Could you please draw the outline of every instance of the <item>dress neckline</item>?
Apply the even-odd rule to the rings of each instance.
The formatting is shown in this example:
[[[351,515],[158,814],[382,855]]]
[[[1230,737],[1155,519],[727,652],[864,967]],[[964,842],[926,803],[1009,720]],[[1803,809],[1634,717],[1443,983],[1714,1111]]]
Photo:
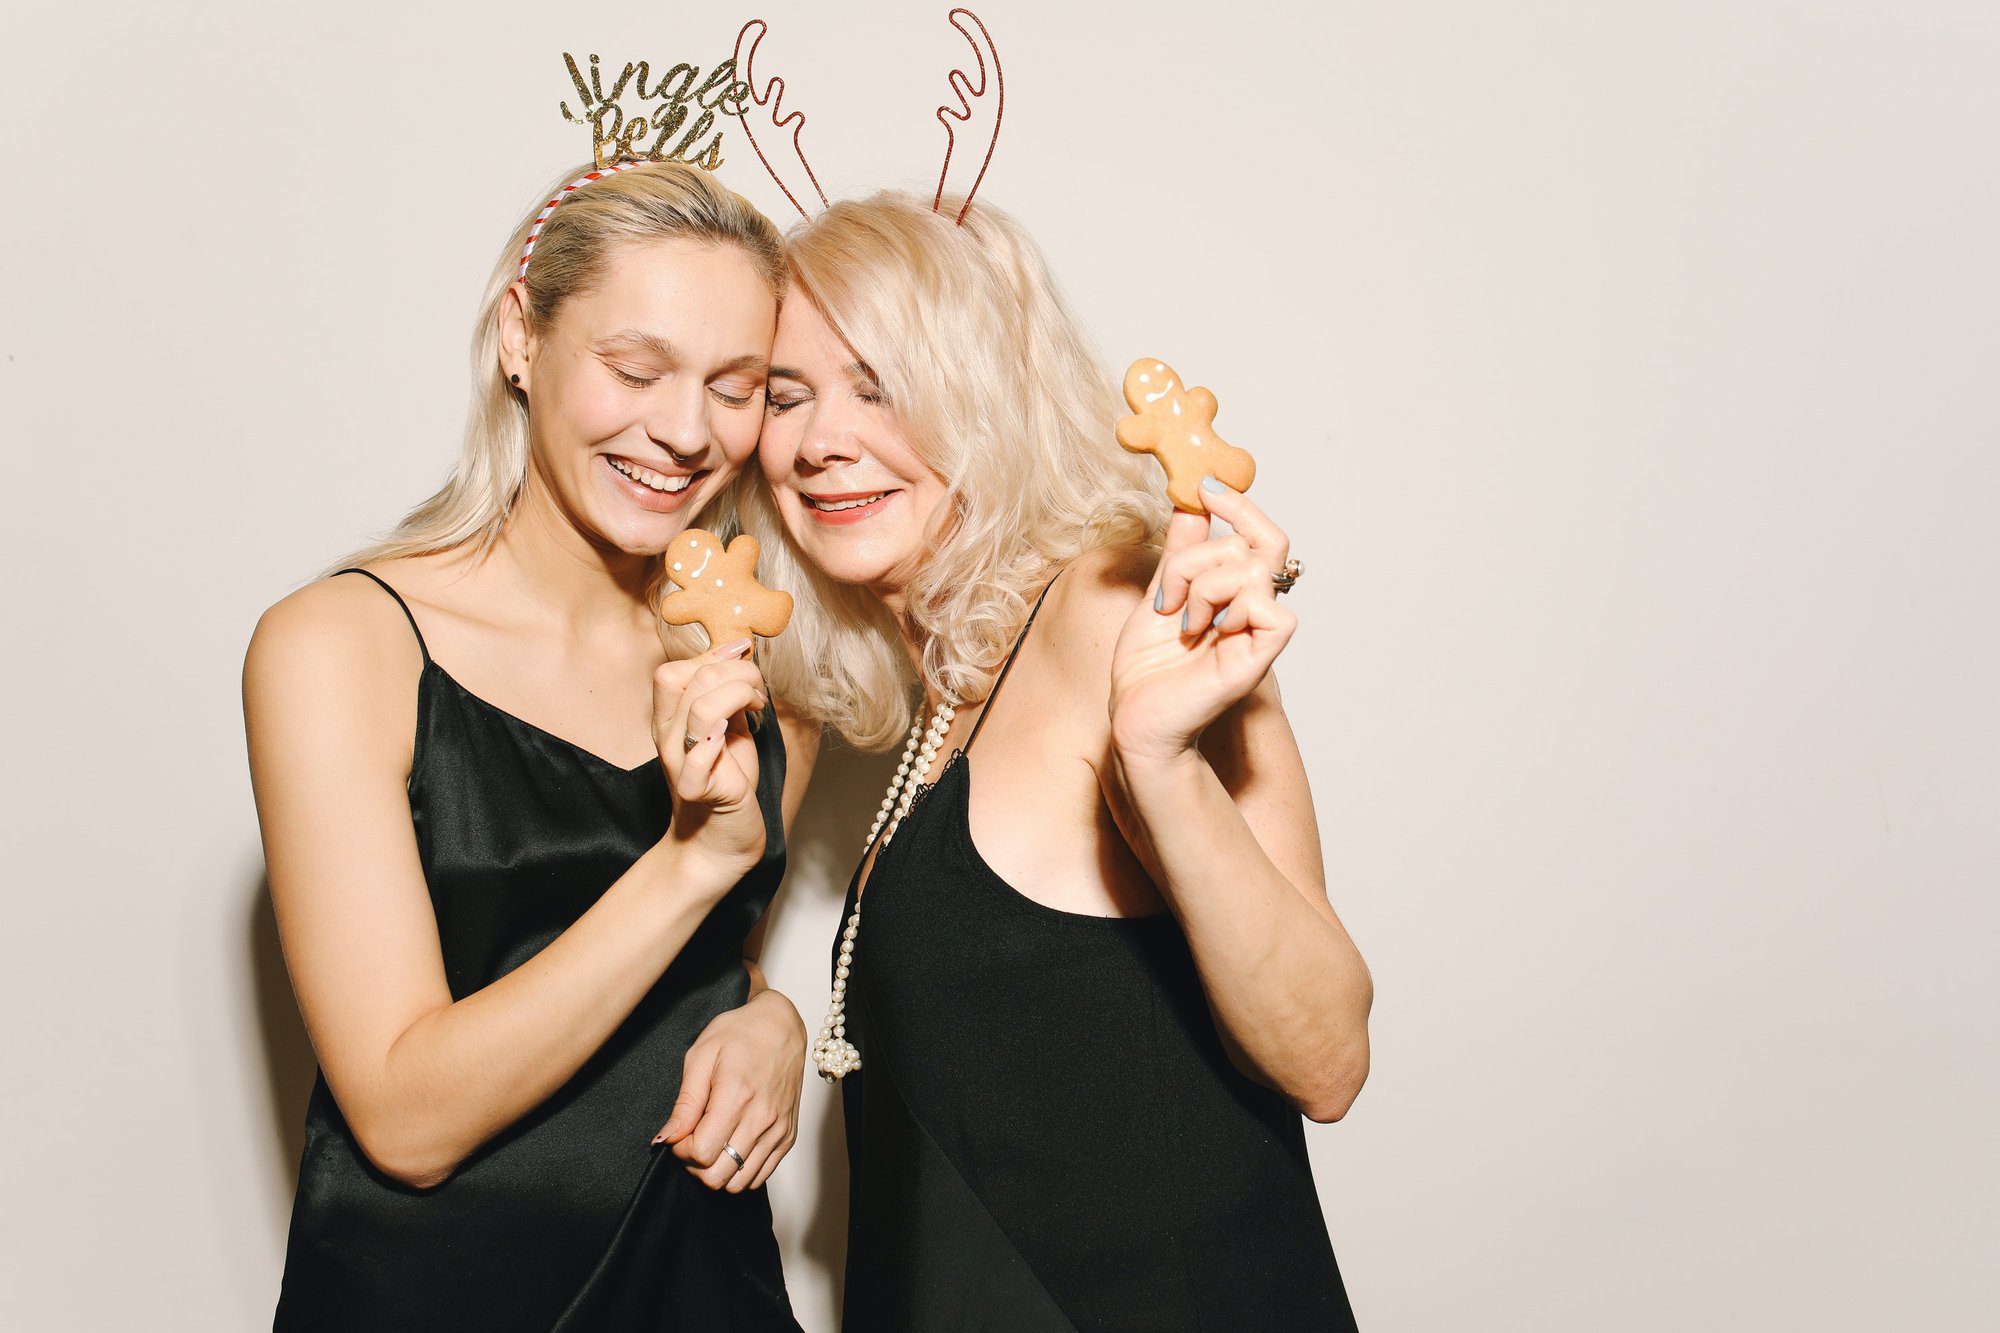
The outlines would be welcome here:
[[[942,788],[956,780],[957,791],[949,797],[951,823],[945,831],[958,853],[976,877],[1016,910],[1036,919],[1082,930],[1149,932],[1165,924],[1178,925],[1170,908],[1140,915],[1110,915],[1071,911],[1046,904],[1024,894],[990,865],[978,848],[970,826],[970,756],[964,749],[955,750],[937,778],[923,787],[904,821],[906,827],[919,816],[921,807],[935,804]],[[878,858],[874,871],[880,872],[883,862]]]
[[[628,767],[606,758],[583,746],[506,710],[470,690],[434,659],[426,656],[424,671],[433,673],[449,684],[461,697],[535,735],[545,739],[612,772],[628,778],[651,771],[664,779],[657,754]]]

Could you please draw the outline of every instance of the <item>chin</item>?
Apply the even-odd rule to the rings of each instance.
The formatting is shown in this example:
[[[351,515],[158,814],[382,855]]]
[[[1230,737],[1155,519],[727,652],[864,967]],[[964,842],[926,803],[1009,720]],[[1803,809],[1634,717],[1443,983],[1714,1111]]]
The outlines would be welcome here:
[[[594,514],[592,526],[600,542],[624,554],[639,557],[658,557],[666,551],[674,539],[689,527],[698,526],[693,520],[695,511],[691,508],[672,514]]]
[[[909,568],[909,560],[883,557],[880,553],[861,550],[829,550],[807,547],[806,554],[825,576],[842,585],[879,589],[905,582],[898,572]]]

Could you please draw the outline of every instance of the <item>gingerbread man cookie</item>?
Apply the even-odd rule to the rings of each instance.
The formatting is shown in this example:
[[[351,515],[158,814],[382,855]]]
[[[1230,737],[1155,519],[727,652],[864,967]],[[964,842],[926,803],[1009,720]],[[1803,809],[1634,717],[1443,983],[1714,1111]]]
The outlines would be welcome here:
[[[1206,388],[1185,389],[1174,371],[1161,361],[1143,357],[1129,368],[1123,383],[1124,399],[1135,414],[1120,419],[1115,430],[1118,441],[1129,452],[1154,454],[1168,473],[1167,496],[1178,510],[1198,514],[1206,512],[1199,489],[1204,477],[1212,476],[1239,492],[1247,490],[1255,477],[1255,461],[1250,452],[1224,442],[1211,428],[1219,404]]]
[[[702,624],[712,648],[753,634],[771,638],[785,629],[794,606],[791,594],[764,587],[756,581],[755,566],[759,550],[757,539],[747,534],[739,535],[725,548],[714,534],[692,528],[674,539],[666,555],[668,577],[681,589],[662,599],[661,616],[670,625]]]

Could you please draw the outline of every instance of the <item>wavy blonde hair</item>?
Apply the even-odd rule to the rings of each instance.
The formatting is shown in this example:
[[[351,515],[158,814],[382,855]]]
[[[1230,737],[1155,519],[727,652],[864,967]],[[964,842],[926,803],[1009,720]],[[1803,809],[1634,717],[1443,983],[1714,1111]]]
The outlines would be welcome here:
[[[810,300],[880,381],[908,441],[948,486],[931,552],[906,593],[906,610],[922,643],[920,675],[929,690],[956,700],[982,699],[1042,584],[1067,562],[1093,549],[1158,542],[1169,514],[1153,464],[1114,443],[1122,398],[1060,295],[1037,246],[1014,218],[981,201],[954,226],[963,199],[947,199],[939,209],[913,194],[890,191],[836,204],[786,237],[794,294]],[[771,645],[765,669],[776,691],[861,747],[892,745],[911,723],[913,673],[894,625],[874,597],[821,576],[791,543],[763,487],[748,487],[742,496],[742,522],[763,542],[765,579],[824,609],[816,624],[789,631]]]
[[[597,289],[610,276],[612,252],[626,244],[681,240],[741,248],[778,298],[784,293],[787,275],[782,240],[775,226],[744,199],[720,185],[709,172],[684,163],[648,163],[638,168],[606,176],[574,192],[551,213],[537,240],[524,284],[529,325],[548,327],[569,300]],[[510,383],[501,368],[501,313],[504,296],[517,278],[525,238],[546,201],[591,168],[580,167],[564,174],[525,214],[504,245],[487,282],[471,342],[472,400],[459,459],[442,488],[411,511],[387,537],[339,561],[328,570],[406,556],[433,554],[476,542],[482,554],[500,537],[526,480],[530,461],[529,409],[527,395]],[[707,521],[725,540],[737,527],[730,492],[726,492]],[[679,656],[702,646],[693,628],[662,627],[662,637]],[[657,577],[651,595],[656,604],[663,590]]]

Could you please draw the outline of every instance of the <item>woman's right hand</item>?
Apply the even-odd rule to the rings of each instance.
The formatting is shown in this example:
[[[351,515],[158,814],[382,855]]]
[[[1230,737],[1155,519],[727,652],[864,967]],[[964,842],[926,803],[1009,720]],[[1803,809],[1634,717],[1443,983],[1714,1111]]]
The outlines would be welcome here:
[[[751,869],[766,847],[764,817],[757,800],[759,770],[756,746],[748,726],[748,715],[766,711],[770,700],[759,669],[748,658],[754,642],[747,638],[712,649],[696,658],[667,662],[654,672],[653,734],[674,799],[669,838],[734,879]]]

